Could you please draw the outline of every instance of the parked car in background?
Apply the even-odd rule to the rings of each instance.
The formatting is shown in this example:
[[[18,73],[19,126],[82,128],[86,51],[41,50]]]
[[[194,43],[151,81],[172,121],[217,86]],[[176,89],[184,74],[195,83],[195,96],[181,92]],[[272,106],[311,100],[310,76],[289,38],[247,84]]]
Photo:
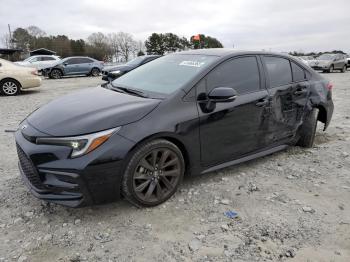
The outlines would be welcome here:
[[[104,80],[110,82],[121,76],[126,73],[138,67],[147,63],[160,57],[160,55],[147,55],[143,56],[140,56],[130,61],[125,64],[109,67],[103,68],[102,73],[102,80]]]
[[[16,64],[28,67],[35,68],[39,70],[49,67],[49,66],[54,64],[61,59],[59,56],[49,55],[35,55],[37,56],[32,56],[22,61],[19,61],[15,62]]]
[[[99,76],[100,73],[105,63],[89,57],[81,57],[75,56],[77,57],[68,57],[61,60],[49,67],[43,69],[43,74],[50,78],[57,79],[64,77],[62,76],[84,75]]]
[[[20,66],[16,64],[6,60],[0,58],[0,94],[8,96],[13,96],[19,94],[22,89],[37,87],[41,85],[41,77],[39,77],[37,69]]]
[[[305,64],[311,67],[312,64],[315,60],[316,59],[312,56],[298,56],[297,58],[299,59]]]
[[[350,68],[350,56],[348,55],[346,59],[347,59],[347,68]]]
[[[315,62],[312,66],[312,68],[316,70],[320,70],[324,72],[328,72],[330,73],[335,71],[333,70],[338,70],[342,72],[346,72],[347,65],[347,61],[345,55],[341,54],[323,54],[317,58]]]
[[[248,52],[217,48],[186,51],[167,55],[137,68],[115,80],[105,88],[97,87],[59,98],[36,110],[21,123],[15,134],[20,173],[33,194],[41,199],[73,207],[115,200],[123,196],[137,206],[155,206],[169,199],[176,191],[184,176],[203,174],[280,151],[294,145],[312,148],[318,121],[322,122],[325,130],[331,121],[333,111],[332,83],[294,57],[268,52]]]

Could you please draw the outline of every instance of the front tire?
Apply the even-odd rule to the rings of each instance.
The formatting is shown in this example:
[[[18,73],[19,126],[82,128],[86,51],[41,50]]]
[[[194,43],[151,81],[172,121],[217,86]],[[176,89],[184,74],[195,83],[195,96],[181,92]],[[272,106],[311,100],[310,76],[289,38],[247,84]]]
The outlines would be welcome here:
[[[345,64],[341,71],[343,73],[344,73],[348,70],[347,69]]]
[[[15,80],[11,79],[6,79],[0,82],[0,92],[2,95],[9,96],[15,96],[19,94],[20,93],[20,89],[21,87],[19,83]]]
[[[63,75],[61,70],[57,69],[52,69],[49,76],[50,76],[50,78],[54,79],[58,79],[62,78],[62,74]]]
[[[334,71],[334,65],[331,65],[328,71],[329,73],[333,73]]]
[[[128,163],[125,169],[122,181],[122,193],[128,201],[137,206],[149,207],[158,205],[164,202],[172,196],[176,191],[184,175],[185,169],[185,163],[182,153],[176,145],[164,139],[158,139],[139,145],[133,152],[131,156],[127,159]]]
[[[296,145],[303,147],[310,148],[313,146],[315,136],[316,132],[318,115],[318,110],[317,108],[313,108],[311,112],[305,117],[304,121],[299,130],[299,135],[300,137]]]

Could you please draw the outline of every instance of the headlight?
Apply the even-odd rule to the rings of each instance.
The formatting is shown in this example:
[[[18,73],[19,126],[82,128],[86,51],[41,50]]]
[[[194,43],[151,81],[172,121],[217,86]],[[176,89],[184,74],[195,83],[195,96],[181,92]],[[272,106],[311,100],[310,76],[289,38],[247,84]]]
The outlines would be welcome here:
[[[79,136],[69,137],[65,137],[51,138],[53,137],[45,138],[37,138],[36,141],[37,144],[53,145],[62,146],[66,146],[72,148],[71,157],[74,158],[88,153],[94,150],[108,140],[114,133],[119,131],[121,127],[111,129],[91,134]]]
[[[115,70],[117,71],[112,71],[109,73],[114,74],[120,74],[122,72],[119,70]]]

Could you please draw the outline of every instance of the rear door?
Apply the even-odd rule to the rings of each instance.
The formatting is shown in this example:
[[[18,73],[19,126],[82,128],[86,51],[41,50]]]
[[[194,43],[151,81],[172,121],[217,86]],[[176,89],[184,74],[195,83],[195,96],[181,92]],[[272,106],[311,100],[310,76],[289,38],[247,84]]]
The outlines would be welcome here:
[[[95,62],[91,59],[87,58],[78,58],[78,72],[81,74],[86,74],[90,73],[91,70],[93,66],[93,62]]]
[[[261,136],[263,136],[266,128],[265,121],[266,108],[268,107],[268,92],[264,87],[256,56],[243,56],[228,60],[219,65],[208,74],[197,86],[197,102],[200,120],[201,160],[203,166],[209,166],[239,158],[256,150],[263,147]],[[230,87],[235,89],[238,94],[234,101],[225,103],[216,103],[214,108],[209,111],[206,107],[208,102],[207,97],[209,92],[216,87]]]
[[[310,85],[307,79],[307,73],[305,69],[297,63],[284,57],[272,56],[262,56],[262,61],[264,66],[269,94],[271,103],[270,108],[268,133],[266,135],[266,143],[270,145],[285,143],[291,140],[294,136],[304,116],[305,108],[309,95],[310,89]]]

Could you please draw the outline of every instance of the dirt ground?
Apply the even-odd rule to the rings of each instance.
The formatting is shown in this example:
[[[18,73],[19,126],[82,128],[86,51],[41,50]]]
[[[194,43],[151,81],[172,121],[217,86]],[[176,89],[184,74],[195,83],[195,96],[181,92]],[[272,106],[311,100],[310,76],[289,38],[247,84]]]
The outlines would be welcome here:
[[[350,261],[350,77],[350,71],[343,73],[324,74],[334,83],[334,95],[335,111],[329,129],[324,133],[319,125],[315,145],[312,149],[294,147],[282,152],[203,176],[185,179],[178,193],[163,205],[148,209],[138,209],[123,201],[104,205],[75,209],[45,203],[33,197],[22,183],[17,166],[17,159],[13,134],[4,133],[4,129],[15,129],[21,120],[38,107],[59,96],[99,84],[100,78],[81,77],[58,80],[44,80],[41,88],[25,92],[19,97],[0,97],[0,261],[204,261],[345,261]],[[238,212],[238,217],[228,218],[223,214],[227,211]]]

